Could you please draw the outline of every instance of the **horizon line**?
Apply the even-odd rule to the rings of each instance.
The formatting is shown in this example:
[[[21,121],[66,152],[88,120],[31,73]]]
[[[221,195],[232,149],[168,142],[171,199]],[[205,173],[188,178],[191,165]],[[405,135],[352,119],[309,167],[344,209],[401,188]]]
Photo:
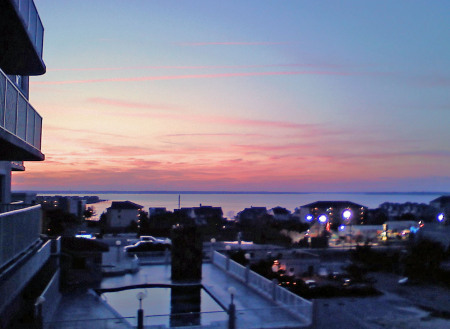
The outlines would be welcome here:
[[[412,191],[408,192],[404,191],[334,191],[321,191],[317,192],[311,191],[302,192],[298,191],[204,191],[188,190],[184,191],[170,190],[129,190],[19,190],[11,192],[16,193],[27,192],[41,194],[67,193],[74,194],[376,194],[406,194],[410,195],[419,194],[437,194],[448,195],[450,192],[436,191]]]

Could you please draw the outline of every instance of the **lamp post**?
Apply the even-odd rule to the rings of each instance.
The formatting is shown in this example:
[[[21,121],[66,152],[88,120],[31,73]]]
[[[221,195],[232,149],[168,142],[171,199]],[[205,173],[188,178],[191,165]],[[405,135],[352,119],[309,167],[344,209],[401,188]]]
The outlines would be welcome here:
[[[229,270],[230,258],[230,253],[231,247],[232,246],[228,245],[225,247],[226,251],[226,268],[227,272]]]
[[[236,293],[236,289],[232,286],[231,285],[228,289],[228,291],[230,294],[231,300],[228,311],[229,319],[228,325],[228,329],[235,329],[236,327],[236,313],[234,301],[234,296]]]
[[[216,243],[216,239],[215,238],[211,238],[210,243],[211,241],[210,247],[211,245],[211,261],[213,261],[214,253],[214,244]]]
[[[137,313],[138,321],[137,325],[137,329],[143,329],[144,327],[144,320],[143,322],[144,317],[144,313],[142,307],[142,301],[145,297],[146,299],[147,294],[143,292],[139,292],[136,296],[139,301],[139,308]]]
[[[120,263],[120,248],[122,243],[121,240],[116,240],[115,244],[117,248],[117,263]]]
[[[248,284],[249,280],[250,264],[251,255],[249,253],[245,253],[244,258],[245,256],[246,261],[245,276],[245,283]]]

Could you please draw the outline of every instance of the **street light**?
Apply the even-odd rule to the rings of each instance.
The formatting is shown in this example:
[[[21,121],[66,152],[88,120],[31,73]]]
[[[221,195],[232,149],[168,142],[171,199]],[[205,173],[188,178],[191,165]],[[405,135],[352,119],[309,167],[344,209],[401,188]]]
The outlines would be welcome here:
[[[234,296],[236,293],[236,288],[235,288],[232,286],[231,285],[228,289],[229,294],[230,292],[231,302],[228,310],[229,320],[228,325],[228,329],[235,329],[236,327],[236,311],[234,301]]]
[[[444,213],[441,213],[437,215],[437,220],[441,223],[445,220],[445,216]]]
[[[342,215],[343,219],[347,222],[349,221],[352,215],[352,214],[351,210],[347,209],[343,211]]]
[[[144,315],[142,307],[142,300],[147,297],[147,293],[145,292],[140,292],[136,294],[136,296],[139,301],[139,307],[137,315],[138,315],[138,322],[137,329],[143,329],[144,327],[143,318],[144,320]]]
[[[311,222],[313,220],[313,216],[310,214],[309,214],[305,216],[305,219],[307,222]]]
[[[320,215],[318,219],[321,224],[325,224],[327,222],[328,218],[325,214],[321,214],[323,215]]]

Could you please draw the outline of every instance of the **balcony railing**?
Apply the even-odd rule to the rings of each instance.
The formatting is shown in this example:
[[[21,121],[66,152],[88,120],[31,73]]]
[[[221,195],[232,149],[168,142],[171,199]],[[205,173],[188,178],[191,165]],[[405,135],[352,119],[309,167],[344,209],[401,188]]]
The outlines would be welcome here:
[[[0,213],[0,268],[4,266],[32,246],[39,240],[41,227],[41,209],[40,205],[33,206],[7,212]],[[22,206],[20,204],[16,206]]]
[[[0,69],[0,127],[11,133],[40,151],[41,147],[42,118],[31,105],[26,98]]]
[[[42,59],[43,51],[43,42],[44,28],[41,20],[33,0],[14,0],[16,7],[19,11],[20,15],[22,18],[29,37],[35,47],[36,51]]]

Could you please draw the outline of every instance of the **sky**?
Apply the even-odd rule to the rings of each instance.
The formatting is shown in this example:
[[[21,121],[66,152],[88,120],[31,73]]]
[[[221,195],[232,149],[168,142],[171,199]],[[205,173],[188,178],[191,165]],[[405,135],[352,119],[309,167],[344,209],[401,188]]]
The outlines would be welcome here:
[[[157,190],[326,192],[337,191],[450,191],[450,1],[371,1],[233,0],[221,1],[113,0],[34,0],[45,28],[44,57],[48,73],[30,79],[30,102],[43,117],[42,151],[47,159],[42,162],[25,162],[26,171],[13,173],[13,188],[17,190]]]

